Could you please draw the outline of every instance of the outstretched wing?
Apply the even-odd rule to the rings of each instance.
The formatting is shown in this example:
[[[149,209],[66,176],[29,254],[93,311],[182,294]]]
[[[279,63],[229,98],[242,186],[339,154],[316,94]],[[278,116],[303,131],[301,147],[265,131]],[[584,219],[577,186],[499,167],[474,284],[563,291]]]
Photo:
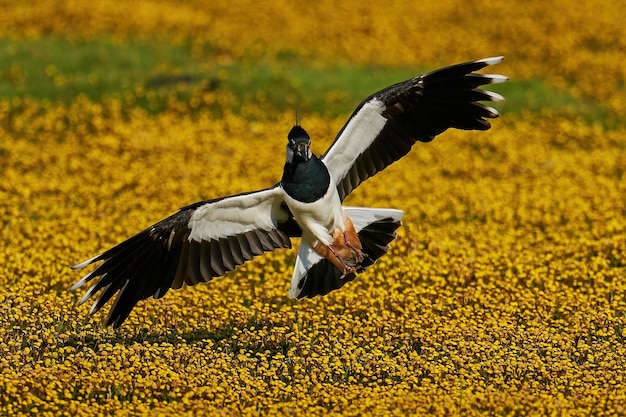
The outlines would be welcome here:
[[[197,203],[183,208],[178,212],[95,257],[72,267],[78,270],[96,262],[103,261],[97,267],[74,285],[72,290],[80,287],[94,279],[98,278],[81,299],[81,304],[101,290],[89,313],[94,314],[117,293],[117,297],[109,312],[105,324],[117,327],[126,319],[137,302],[148,297],[161,298],[170,288],[179,289],[183,284],[194,285],[222,275],[256,256],[275,249],[292,247],[289,236],[294,234],[294,221],[283,203],[283,190],[277,186],[265,190]]]
[[[478,74],[474,72],[487,66],[500,63],[504,57],[493,57],[447,67],[390,86],[368,97],[358,106],[329,149],[321,158],[336,181],[341,201],[353,191],[359,184],[407,154],[416,141],[427,142],[449,128],[472,130],[488,130],[491,124],[486,119],[500,116],[496,110],[478,102],[482,101],[503,101],[503,96],[477,88],[486,84],[504,82],[508,78],[500,75]]]

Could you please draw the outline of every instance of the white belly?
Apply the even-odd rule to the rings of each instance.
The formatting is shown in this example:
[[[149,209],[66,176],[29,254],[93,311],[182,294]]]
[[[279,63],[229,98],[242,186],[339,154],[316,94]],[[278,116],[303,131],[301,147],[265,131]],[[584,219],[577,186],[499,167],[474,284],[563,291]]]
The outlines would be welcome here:
[[[286,203],[303,232],[302,239],[314,246],[317,240],[328,246],[332,243],[332,234],[335,229],[343,231],[345,228],[341,202],[335,186],[329,188],[328,192],[320,199],[311,203],[303,203],[295,200],[286,193],[284,195]],[[331,178],[331,184],[335,183]]]

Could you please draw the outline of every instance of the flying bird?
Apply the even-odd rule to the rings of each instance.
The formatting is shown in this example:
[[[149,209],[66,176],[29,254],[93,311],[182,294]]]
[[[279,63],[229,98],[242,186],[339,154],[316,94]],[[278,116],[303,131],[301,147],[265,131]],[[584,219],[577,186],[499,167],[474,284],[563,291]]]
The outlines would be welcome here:
[[[486,130],[490,128],[489,118],[499,117],[498,111],[480,102],[505,100],[501,95],[478,88],[483,85],[507,81],[506,76],[475,73],[484,67],[500,63],[504,57],[493,57],[445,67],[384,88],[363,100],[337,135],[329,149],[320,158],[311,152],[311,137],[300,124],[292,127],[287,136],[286,157],[281,182],[266,189],[198,202],[187,206],[108,250],[71,268],[80,269],[101,262],[73,286],[72,291],[96,279],[80,300],[81,304],[100,292],[88,313],[93,314],[117,294],[106,319],[106,325],[120,326],[138,302],[149,297],[160,298],[171,288],[177,289],[186,284],[191,286],[221,276],[254,257],[275,249],[291,247],[291,238],[301,238],[288,296],[297,299],[326,294],[341,287],[366,269],[387,252],[389,243],[395,238],[403,214],[400,210],[341,206],[343,200],[364,181],[407,154],[416,142],[428,142],[449,128],[468,130]]]

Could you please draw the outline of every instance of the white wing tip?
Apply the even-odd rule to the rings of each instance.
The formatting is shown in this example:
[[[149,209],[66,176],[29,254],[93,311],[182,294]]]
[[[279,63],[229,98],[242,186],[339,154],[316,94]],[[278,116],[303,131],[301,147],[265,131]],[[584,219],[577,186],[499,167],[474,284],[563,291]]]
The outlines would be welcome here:
[[[70,287],[69,291],[73,291],[83,286],[87,281],[87,275],[80,280],[74,284]]]
[[[76,270],[85,268],[86,267],[97,260],[100,256],[101,255],[98,255],[85,261],[81,263],[74,265],[70,267],[72,270]]]
[[[86,292],[85,293],[81,298],[78,303],[78,305],[82,305],[84,303],[91,297],[92,293],[92,291],[90,290]],[[90,314],[92,314],[91,309],[90,310]]]
[[[490,91],[484,91],[485,94],[489,96],[489,101],[496,102],[501,102],[505,101],[505,98],[501,95],[497,93]]]
[[[503,75],[497,74],[483,74],[484,77],[489,79],[489,83],[492,84],[502,83],[508,81],[509,79],[508,77]]]
[[[89,313],[89,315],[93,315],[97,310],[98,304],[98,300],[96,300],[92,305],[90,308]]]
[[[495,108],[488,106],[484,106],[485,110],[486,110],[491,114],[487,117],[495,118],[499,117],[500,114],[499,113]]]
[[[484,63],[487,65],[494,65],[500,63],[504,60],[504,56],[498,56],[494,57],[491,57],[478,60],[477,62]]]

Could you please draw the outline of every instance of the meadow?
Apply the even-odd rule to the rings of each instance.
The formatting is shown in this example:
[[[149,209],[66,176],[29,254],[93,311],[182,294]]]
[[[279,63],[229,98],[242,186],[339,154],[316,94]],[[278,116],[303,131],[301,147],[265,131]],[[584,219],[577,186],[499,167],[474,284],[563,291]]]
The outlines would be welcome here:
[[[538,1],[490,2],[447,0],[436,2],[305,2],[236,0],[225,2],[135,0],[85,2],[43,0],[35,4],[0,1],[0,415],[310,415],[609,416],[626,414],[626,114],[623,7],[617,2]],[[163,299],[142,301],[119,330],[103,327],[103,315],[88,316],[89,304],[76,306],[84,290],[67,291],[82,275],[68,268],[104,250],[191,202],[267,187],[280,180],[287,134],[298,112],[316,153],[322,154],[359,101],[379,88],[443,65],[503,54],[507,59],[489,71],[510,76],[510,82],[493,88],[508,99],[497,107],[502,115],[487,132],[448,131],[427,144],[417,144],[408,156],[361,186],[345,204],[403,209],[406,216],[388,255],[351,283],[325,297],[295,302],[286,297],[297,247],[263,256],[208,284],[169,292]]]

